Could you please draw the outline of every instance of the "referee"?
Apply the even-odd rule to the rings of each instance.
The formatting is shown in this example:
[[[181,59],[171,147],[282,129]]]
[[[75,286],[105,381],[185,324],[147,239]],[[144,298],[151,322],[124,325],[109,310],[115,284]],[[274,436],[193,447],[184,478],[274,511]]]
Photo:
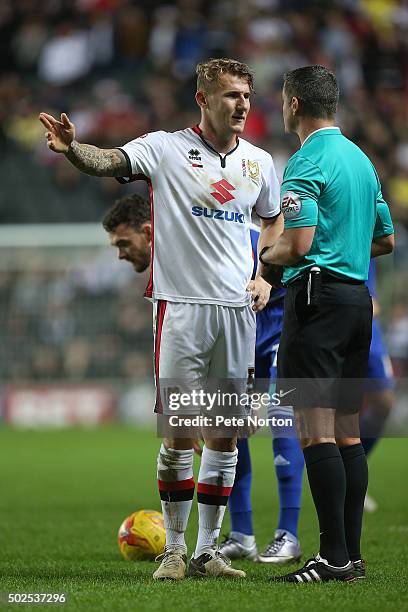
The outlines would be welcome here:
[[[278,356],[278,388],[294,405],[311,490],[320,525],[320,552],[298,571],[276,578],[281,581],[300,583],[334,580],[349,581],[365,577],[365,565],[360,552],[363,505],[368,479],[367,462],[359,436],[358,419],[371,339],[372,303],[366,284],[370,258],[391,252],[393,248],[393,226],[375,168],[363,152],[343,135],[334,122],[339,92],[334,74],[322,66],[315,65],[297,69],[285,74],[283,92],[283,115],[286,132],[294,132],[299,136],[301,147],[290,159],[285,170],[281,191],[281,208],[285,221],[284,232],[273,246],[262,249],[260,256],[261,263],[283,265],[283,282],[287,287],[283,330]]]

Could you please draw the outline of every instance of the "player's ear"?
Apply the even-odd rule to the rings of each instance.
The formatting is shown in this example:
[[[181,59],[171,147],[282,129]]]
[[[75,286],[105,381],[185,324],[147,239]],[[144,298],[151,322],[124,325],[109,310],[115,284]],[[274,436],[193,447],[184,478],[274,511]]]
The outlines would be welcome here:
[[[291,103],[291,107],[293,115],[295,115],[299,110],[299,99],[296,97],[292,97]]]
[[[206,107],[207,107],[207,99],[206,94],[204,91],[200,90],[196,92],[195,98],[197,103],[202,109]]]
[[[141,228],[144,235],[146,239],[149,244],[151,243],[152,235],[152,231],[151,224],[149,223],[145,223]]]

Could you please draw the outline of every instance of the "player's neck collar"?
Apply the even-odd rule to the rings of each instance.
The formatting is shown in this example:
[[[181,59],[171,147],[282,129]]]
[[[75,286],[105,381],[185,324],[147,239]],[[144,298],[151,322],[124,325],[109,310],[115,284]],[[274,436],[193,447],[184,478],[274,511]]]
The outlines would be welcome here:
[[[238,136],[236,136],[236,145],[229,151],[223,155],[218,152],[204,137],[201,129],[198,124],[191,128],[195,134],[197,134],[205,146],[213,152],[219,156],[221,163],[221,167],[225,169],[226,163],[226,157],[234,152],[238,147],[240,143]]]

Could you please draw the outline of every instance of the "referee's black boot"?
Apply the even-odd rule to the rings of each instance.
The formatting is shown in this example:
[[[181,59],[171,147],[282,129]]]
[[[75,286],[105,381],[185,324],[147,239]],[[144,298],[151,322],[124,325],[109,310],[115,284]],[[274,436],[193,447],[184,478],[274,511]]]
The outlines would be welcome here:
[[[346,566],[340,568],[329,565],[326,560],[317,555],[316,557],[308,560],[303,567],[294,572],[272,578],[273,581],[297,583],[296,584],[318,582],[334,581],[353,582],[356,578],[353,562],[349,562]]]
[[[364,579],[366,578],[365,567],[365,560],[361,559],[357,561],[353,561],[354,573],[355,580],[356,579]]]

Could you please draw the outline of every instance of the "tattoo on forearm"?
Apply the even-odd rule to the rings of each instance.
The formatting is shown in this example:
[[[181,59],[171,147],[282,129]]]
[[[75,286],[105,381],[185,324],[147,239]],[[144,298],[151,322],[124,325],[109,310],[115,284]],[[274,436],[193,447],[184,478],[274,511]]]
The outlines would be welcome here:
[[[86,144],[81,144],[74,140],[65,155],[70,162],[76,167],[83,172],[93,176],[104,177],[124,176],[128,172],[126,159],[122,152],[116,149],[101,149],[95,146]]]

